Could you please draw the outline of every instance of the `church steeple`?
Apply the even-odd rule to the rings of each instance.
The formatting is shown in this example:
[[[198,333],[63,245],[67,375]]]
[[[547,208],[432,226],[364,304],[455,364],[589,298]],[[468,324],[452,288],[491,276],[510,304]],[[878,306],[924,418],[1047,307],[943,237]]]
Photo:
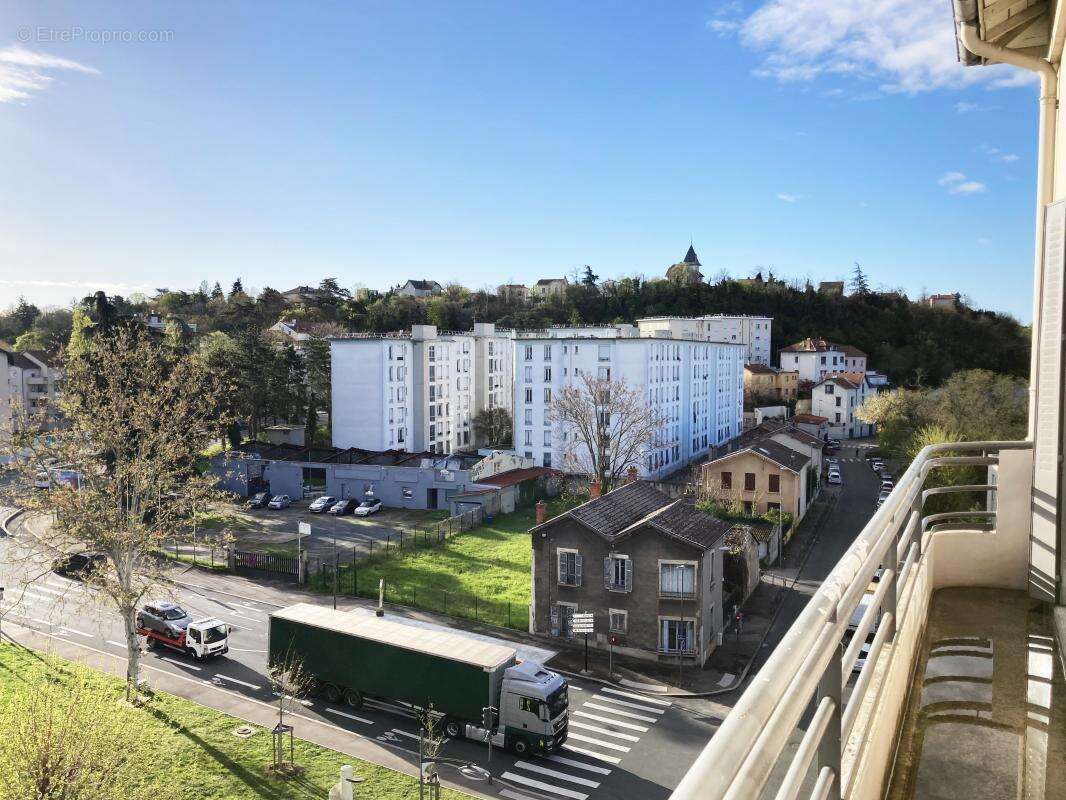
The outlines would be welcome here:
[[[686,255],[682,263],[694,265],[698,267],[702,265],[699,260],[692,244],[691,243]]]

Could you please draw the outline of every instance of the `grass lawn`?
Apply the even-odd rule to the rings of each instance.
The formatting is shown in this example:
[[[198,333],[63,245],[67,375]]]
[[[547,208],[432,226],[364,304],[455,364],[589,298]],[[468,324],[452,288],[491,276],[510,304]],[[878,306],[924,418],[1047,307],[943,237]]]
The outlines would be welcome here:
[[[282,779],[273,776],[267,768],[271,760],[271,738],[269,732],[260,728],[251,738],[241,740],[231,734],[243,721],[168,694],[158,693],[146,708],[122,707],[124,724],[136,728],[145,742],[151,742],[154,756],[143,764],[146,778],[154,784],[172,786],[175,792],[172,796],[202,800],[238,800],[260,798],[275,800],[319,800],[326,797],[330,787],[339,779],[339,767],[347,762],[367,781],[360,786],[356,797],[388,800],[418,798],[417,780],[304,741],[296,741],[295,761],[307,771],[302,776]],[[70,684],[75,674],[87,675],[92,682],[114,693],[116,704],[123,695],[123,683],[113,677],[61,659],[55,659],[8,643],[0,646],[0,707],[7,705],[16,694],[36,682],[55,680]],[[442,788],[441,798],[460,800],[468,795]],[[298,735],[301,720],[294,721]]]
[[[530,508],[507,515],[497,516],[477,529],[450,536],[441,544],[406,546],[403,550],[393,549],[388,557],[379,554],[358,560],[353,577],[351,565],[341,567],[338,583],[341,593],[353,593],[376,598],[379,579],[385,578],[387,601],[521,629],[526,629],[530,595],[531,549],[528,531],[535,523],[535,511]],[[313,575],[310,587],[325,592],[332,592],[332,579],[316,581]],[[558,500],[551,504],[553,514],[562,509]]]

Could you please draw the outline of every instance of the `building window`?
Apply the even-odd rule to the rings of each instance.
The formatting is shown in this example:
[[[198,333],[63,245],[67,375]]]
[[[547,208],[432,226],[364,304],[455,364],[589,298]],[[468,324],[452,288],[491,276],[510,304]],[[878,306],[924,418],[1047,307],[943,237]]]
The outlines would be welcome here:
[[[552,464],[551,452],[544,452],[542,460],[543,466],[550,468]]]
[[[627,610],[609,609],[609,633],[625,634],[627,631]]]
[[[543,360],[548,361],[551,359],[551,345],[544,345],[543,350]]]
[[[533,348],[530,344],[524,347],[524,360],[531,361],[533,357]]]
[[[695,563],[687,562],[660,562],[660,597],[671,599],[686,599],[694,598],[695,577],[696,567]]]
[[[691,653],[695,652],[694,631],[694,620],[660,619],[660,627],[659,648],[660,652],[669,653]]]
[[[756,488],[756,477],[755,473],[745,473],[744,486],[745,491],[754,491]]]
[[[543,433],[543,445],[546,449],[551,447],[551,431],[546,429]]]
[[[728,490],[732,489],[732,473],[729,471],[723,471],[721,474],[721,485],[722,489]]]
[[[532,383],[532,367],[528,366],[524,368],[524,379],[526,383]]]
[[[533,423],[533,410],[530,408],[526,408],[524,414],[525,412],[525,424],[530,427]]]
[[[413,490],[409,487],[402,487],[402,497],[405,499],[409,499],[413,498]]]
[[[529,404],[533,402],[533,392],[532,388],[526,388],[524,393],[524,397],[525,403]]]
[[[552,378],[552,371],[550,366],[546,366],[544,369],[544,379],[543,377],[544,382],[551,382]]]
[[[776,502],[767,502],[767,511],[780,510],[780,503]]]
[[[543,393],[543,402],[547,405],[551,403],[551,388],[544,388]]]
[[[551,634],[555,636],[563,636],[568,638],[572,636],[573,615],[577,610],[576,604],[560,602],[553,606],[551,612]]]
[[[612,555],[604,558],[604,570],[605,588],[612,591],[632,591],[633,576],[631,559],[626,555]]]
[[[582,582],[583,562],[582,556],[575,550],[557,549],[558,567],[558,584],[568,586],[580,586]]]
[[[525,446],[532,446],[532,430],[525,430],[524,435],[524,442]]]
[[[610,360],[610,345],[598,345],[598,360],[602,362]]]
[[[772,474],[768,476],[768,491],[771,493],[780,493],[780,474]]]

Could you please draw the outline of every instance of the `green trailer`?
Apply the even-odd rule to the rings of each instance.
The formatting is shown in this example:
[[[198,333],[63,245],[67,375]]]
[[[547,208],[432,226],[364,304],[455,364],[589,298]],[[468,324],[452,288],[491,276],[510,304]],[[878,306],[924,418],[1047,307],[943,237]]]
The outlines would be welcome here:
[[[508,645],[394,619],[380,618],[365,610],[347,612],[310,604],[298,604],[270,614],[267,657],[272,666],[298,661],[325,700],[360,707],[367,696],[397,702],[419,709],[430,709],[442,718],[447,736],[487,739],[521,753],[554,751],[566,740],[568,695],[565,678],[531,661],[519,662],[516,650]]]

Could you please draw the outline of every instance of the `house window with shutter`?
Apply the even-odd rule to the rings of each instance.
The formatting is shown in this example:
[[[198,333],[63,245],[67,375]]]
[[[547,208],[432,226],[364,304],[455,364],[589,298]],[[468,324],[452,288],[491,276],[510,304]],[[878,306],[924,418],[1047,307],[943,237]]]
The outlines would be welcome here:
[[[604,571],[605,587],[610,591],[617,591],[628,592],[632,591],[633,579],[632,560],[626,555],[612,554],[604,558]]]
[[[780,474],[772,474],[768,476],[768,491],[771,493],[780,493]]]
[[[745,473],[744,489],[747,491],[754,491],[756,488],[756,477],[755,473]]]
[[[627,611],[616,609],[609,609],[609,632],[619,634],[625,634],[627,631]]]
[[[575,550],[560,549],[557,550],[558,580],[559,585],[576,587],[582,585],[582,556]]]
[[[551,634],[555,636],[572,637],[573,615],[577,610],[577,606],[573,603],[560,602],[552,606],[551,611],[551,618],[550,622]]]
[[[728,471],[723,471],[721,474],[721,488],[728,490],[732,488],[732,473]]]

